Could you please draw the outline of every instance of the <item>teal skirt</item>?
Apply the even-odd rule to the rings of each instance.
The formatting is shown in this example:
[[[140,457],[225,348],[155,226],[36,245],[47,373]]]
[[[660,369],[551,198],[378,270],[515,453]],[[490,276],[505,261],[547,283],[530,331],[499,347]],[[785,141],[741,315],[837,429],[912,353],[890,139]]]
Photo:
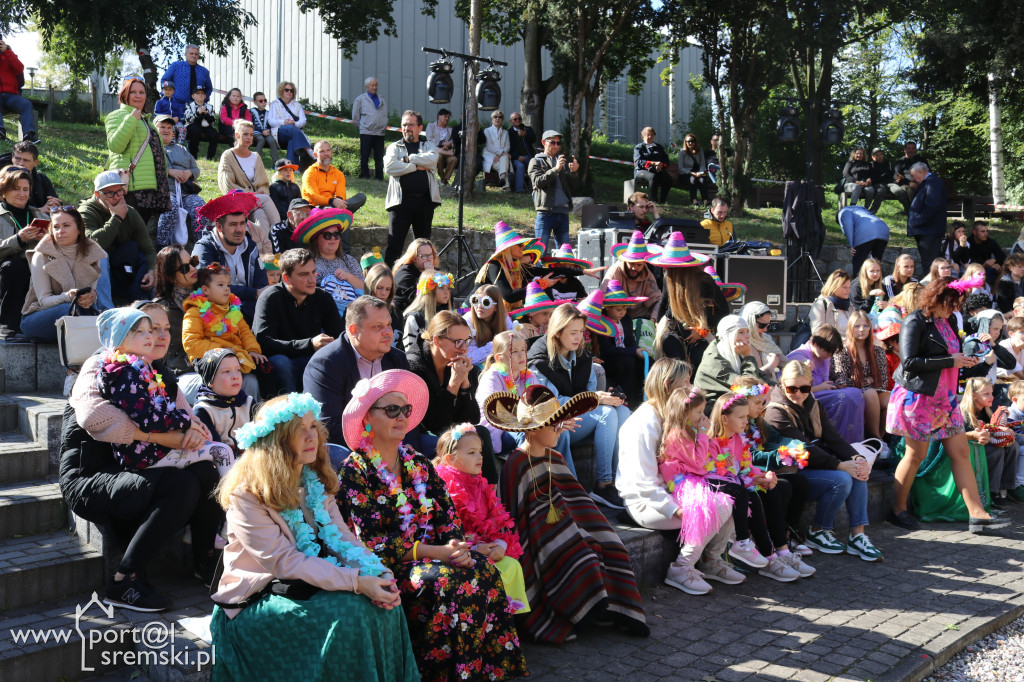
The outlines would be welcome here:
[[[320,591],[308,600],[300,602],[270,593],[229,620],[221,608],[215,606],[211,626],[215,656],[212,678],[215,682],[264,680],[305,682],[315,680],[350,680],[364,682],[411,682],[420,680],[402,607],[386,610],[373,605],[366,597],[347,592]]]

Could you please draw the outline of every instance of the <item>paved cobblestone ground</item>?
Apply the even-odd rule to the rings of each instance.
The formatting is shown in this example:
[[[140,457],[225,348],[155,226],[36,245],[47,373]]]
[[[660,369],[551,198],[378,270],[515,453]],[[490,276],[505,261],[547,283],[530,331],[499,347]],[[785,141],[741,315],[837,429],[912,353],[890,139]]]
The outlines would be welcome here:
[[[652,634],[649,639],[632,639],[608,630],[595,629],[581,632],[577,640],[557,648],[527,643],[526,653],[533,680],[589,679],[622,680],[656,679],[716,682],[794,680],[890,680],[919,679],[930,671],[931,662],[945,663],[951,648],[1000,616],[1024,612],[1024,529],[1019,528],[1006,538],[970,535],[965,524],[928,524],[928,528],[911,533],[888,525],[869,528],[869,535],[885,554],[885,562],[869,563],[849,555],[828,556],[816,553],[807,560],[818,569],[814,577],[785,585],[755,574],[740,586],[716,584],[713,594],[696,598],[664,585],[648,589],[642,594]],[[1024,519],[1024,507],[1011,511],[1018,524]]]

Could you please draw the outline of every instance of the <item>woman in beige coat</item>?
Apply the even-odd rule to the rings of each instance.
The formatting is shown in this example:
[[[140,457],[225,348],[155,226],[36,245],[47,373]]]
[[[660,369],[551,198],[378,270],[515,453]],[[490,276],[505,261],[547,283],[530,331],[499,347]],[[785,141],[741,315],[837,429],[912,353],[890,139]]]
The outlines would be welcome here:
[[[31,253],[29,262],[31,283],[22,311],[22,331],[25,336],[45,342],[55,342],[57,338],[56,321],[69,313],[73,303],[86,312],[94,308],[97,298],[95,286],[100,274],[100,260],[108,256],[95,241],[86,237],[83,218],[75,208],[62,207],[53,209],[47,233],[38,243]]]
[[[270,181],[260,155],[251,152],[249,148],[253,142],[254,128],[252,122],[239,118],[233,123],[235,142],[235,146],[222,153],[218,167],[218,187],[224,195],[236,189],[252,193],[260,200],[260,207],[254,211],[253,217],[257,225],[250,221],[249,232],[256,244],[261,255],[274,252],[269,236],[272,227],[282,221],[281,217],[269,194]]]

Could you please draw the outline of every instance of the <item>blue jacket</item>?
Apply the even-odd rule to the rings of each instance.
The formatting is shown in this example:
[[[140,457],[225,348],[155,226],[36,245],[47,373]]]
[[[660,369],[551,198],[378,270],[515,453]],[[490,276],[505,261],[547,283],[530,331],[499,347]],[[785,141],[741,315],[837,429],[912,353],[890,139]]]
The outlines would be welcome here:
[[[192,101],[190,89],[190,68],[188,63],[182,59],[171,64],[161,79],[161,83],[168,80],[173,81],[175,86],[175,93],[173,97],[173,102],[178,103],[183,108]],[[208,69],[200,65],[196,65],[196,84],[205,86],[208,100],[213,98],[213,88]]]
[[[947,198],[943,181],[934,173],[929,173],[919,187],[913,198],[909,211],[907,227],[907,234],[914,236],[933,235],[941,237],[945,235],[947,230]]]
[[[356,358],[356,353],[347,334],[346,332],[329,344],[316,351],[306,366],[303,378],[303,390],[322,403],[322,419],[329,430],[329,443],[352,446],[345,443],[342,425],[342,414],[351,397],[351,391],[361,378]],[[393,369],[409,370],[410,366],[404,352],[393,347],[380,359],[382,371]]]
[[[231,291],[240,298],[243,317],[251,325],[254,319],[256,303],[259,290],[269,285],[266,273],[262,267],[259,253],[255,241],[247,238],[243,251],[242,258],[246,270],[245,277],[246,285],[231,285]],[[206,230],[194,246],[193,254],[199,257],[200,267],[205,267],[215,262],[228,266],[226,256],[217,243],[211,230]]]
[[[179,123],[183,123],[185,105],[174,100],[162,97],[154,104],[154,115],[168,115],[179,119]]]
[[[890,234],[889,226],[883,220],[872,213],[864,206],[854,205],[843,208],[838,214],[838,222],[851,247],[855,247],[877,239],[888,241]]]

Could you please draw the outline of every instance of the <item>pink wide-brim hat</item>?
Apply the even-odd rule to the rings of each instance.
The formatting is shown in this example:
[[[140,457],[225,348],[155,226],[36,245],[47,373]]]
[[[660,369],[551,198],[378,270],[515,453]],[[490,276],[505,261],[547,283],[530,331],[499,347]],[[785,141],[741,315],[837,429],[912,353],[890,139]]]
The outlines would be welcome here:
[[[359,447],[363,425],[363,420],[370,408],[382,397],[392,392],[403,394],[414,409],[408,420],[408,430],[410,431],[420,424],[425,415],[429,401],[429,390],[423,379],[408,370],[395,369],[382,372],[369,379],[360,380],[352,390],[352,397],[342,413],[342,425],[344,438],[349,448],[355,450]]]

